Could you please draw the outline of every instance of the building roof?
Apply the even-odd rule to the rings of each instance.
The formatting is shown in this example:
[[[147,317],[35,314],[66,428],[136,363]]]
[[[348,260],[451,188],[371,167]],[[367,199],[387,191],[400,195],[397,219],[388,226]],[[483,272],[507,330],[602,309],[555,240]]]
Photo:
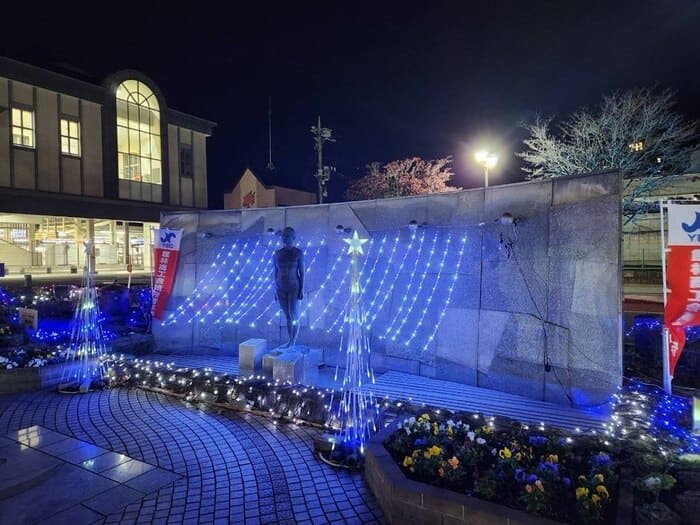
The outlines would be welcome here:
[[[28,64],[6,57],[0,56],[0,76],[60,93],[83,99],[102,105],[109,93],[109,85],[100,85],[58,72]],[[165,108],[169,123],[206,134],[211,135],[216,123],[208,120],[171,109],[166,104]],[[157,90],[158,86],[149,78],[148,84]],[[85,72],[75,74],[77,76],[88,77]],[[60,69],[67,70],[70,66],[62,65]],[[145,79],[145,75],[139,73],[141,77]],[[116,75],[111,75],[108,79],[112,78]]]
[[[253,175],[266,189],[272,189],[277,187],[301,191],[308,193],[314,193],[307,189],[288,184],[287,181],[280,174],[277,170],[271,171],[266,168],[262,170],[256,170],[247,165],[234,185],[233,188],[239,183],[245,172],[249,170]]]

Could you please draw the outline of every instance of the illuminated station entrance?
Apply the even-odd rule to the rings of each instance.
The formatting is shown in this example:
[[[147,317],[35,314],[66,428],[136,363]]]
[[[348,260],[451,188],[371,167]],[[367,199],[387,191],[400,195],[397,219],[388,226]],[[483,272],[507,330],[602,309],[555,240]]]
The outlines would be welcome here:
[[[153,228],[158,228],[158,223],[144,222],[131,222],[115,219],[100,219],[0,213],[0,263],[4,263],[5,275],[37,273],[68,273],[82,271],[85,261],[84,242],[93,239],[95,243],[95,258],[96,270],[126,270],[128,264],[135,270],[151,271],[151,252],[153,240]]]

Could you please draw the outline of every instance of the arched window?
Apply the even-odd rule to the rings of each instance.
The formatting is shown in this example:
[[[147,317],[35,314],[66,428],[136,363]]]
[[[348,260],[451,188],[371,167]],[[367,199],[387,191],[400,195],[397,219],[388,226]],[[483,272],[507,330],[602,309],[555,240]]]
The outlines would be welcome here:
[[[120,179],[157,184],[161,184],[161,153],[160,114],[158,102],[152,90],[145,84],[136,80],[124,80],[116,90],[118,171]]]

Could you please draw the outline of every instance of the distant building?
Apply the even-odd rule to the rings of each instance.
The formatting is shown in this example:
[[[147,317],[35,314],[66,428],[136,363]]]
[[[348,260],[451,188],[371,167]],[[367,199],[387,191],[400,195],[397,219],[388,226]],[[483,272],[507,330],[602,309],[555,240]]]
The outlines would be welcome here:
[[[316,204],[316,193],[274,185],[265,184],[260,177],[255,175],[251,169],[247,168],[239,181],[230,193],[224,193],[224,209],[254,208]]]
[[[660,218],[659,213],[648,213],[629,224],[623,225],[623,252],[625,267],[634,268],[661,267],[661,247]],[[700,200],[700,151],[696,151],[691,158],[689,173],[677,178],[672,182],[652,192],[645,200],[652,202],[657,202],[661,200]]]
[[[93,238],[96,243],[96,267],[132,264],[137,268],[150,268],[151,228],[159,222],[161,212],[182,209],[207,209],[206,139],[212,134],[215,123],[167,108],[164,96],[155,83],[142,73],[130,70],[117,72],[97,85],[0,56],[0,261],[10,273],[43,269],[59,270],[84,264],[83,241]]]

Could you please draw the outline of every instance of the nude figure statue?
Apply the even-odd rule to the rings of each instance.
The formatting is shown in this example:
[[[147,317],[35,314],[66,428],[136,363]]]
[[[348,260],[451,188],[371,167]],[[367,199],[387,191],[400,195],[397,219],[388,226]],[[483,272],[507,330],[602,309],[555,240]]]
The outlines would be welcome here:
[[[289,342],[283,347],[293,347],[296,343],[299,331],[298,312],[299,301],[303,299],[303,288],[304,276],[303,253],[300,249],[294,246],[295,236],[295,230],[290,227],[285,227],[282,233],[282,241],[284,246],[274,252],[274,277],[277,299],[286,319]]]

